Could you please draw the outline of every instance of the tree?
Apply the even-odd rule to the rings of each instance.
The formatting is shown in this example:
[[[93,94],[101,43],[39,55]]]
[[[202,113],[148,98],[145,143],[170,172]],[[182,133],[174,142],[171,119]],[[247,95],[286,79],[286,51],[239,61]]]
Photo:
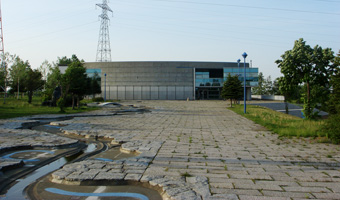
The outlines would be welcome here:
[[[6,62],[1,62],[0,65],[0,83],[1,89],[5,92],[6,92],[5,89],[7,87],[8,71],[7,69],[8,65]],[[2,59],[1,59],[2,61],[4,60]]]
[[[258,86],[252,88],[252,93],[255,95],[263,95],[265,94],[265,90],[264,83],[265,79],[263,74],[261,71],[258,76]]]
[[[34,70],[33,70],[30,68],[28,68],[26,74],[25,80],[24,82],[26,89],[26,90],[28,93],[28,103],[31,103],[32,101],[33,92],[36,90],[41,89],[42,89],[43,86],[45,81],[42,80],[42,75],[40,71],[36,69]]]
[[[335,74],[331,77],[331,81],[332,91],[330,95],[329,106],[329,113],[334,115],[339,114],[340,114],[340,66],[340,50],[334,61],[334,64],[337,66]]]
[[[279,88],[280,88],[279,82],[279,78],[276,78],[273,82],[273,84],[272,91],[274,95],[282,95],[282,94]]]
[[[56,104],[56,100],[58,99],[53,99],[52,96],[54,91],[56,87],[60,86],[61,82],[61,73],[58,66],[53,66],[50,71],[47,75],[47,79],[46,81],[44,95],[44,100],[42,101],[54,100],[54,102],[52,102],[52,106],[55,106]]]
[[[273,95],[273,83],[271,79],[271,76],[268,76],[265,81],[264,83],[265,93],[267,95]]]
[[[232,108],[232,102],[233,98],[235,100],[241,98],[243,94],[242,82],[239,79],[237,75],[233,76],[229,75],[231,74],[229,73],[226,81],[224,82],[221,94],[224,99],[230,99],[231,105]]]
[[[86,68],[84,67],[82,62],[74,55],[73,55],[71,60],[72,60],[71,64],[69,64],[67,70],[66,68],[65,74],[62,75],[62,96],[65,100],[67,94],[70,93],[72,96],[72,109],[74,109],[75,103],[75,99],[77,99],[77,105],[79,109],[80,103],[80,98],[86,94],[87,79]]]
[[[101,92],[101,84],[100,86],[101,79],[97,72],[95,72],[93,76],[90,79],[89,77],[90,84],[89,82],[90,88],[89,95],[92,95],[94,99],[96,94],[100,94]]]
[[[51,64],[46,60],[40,65],[39,70],[41,72],[42,76],[42,81],[43,79],[46,83],[49,74],[51,73],[52,69],[52,64]]]
[[[262,72],[260,72],[258,78],[258,86],[252,88],[252,93],[256,95],[272,95],[273,93],[273,83],[271,79],[271,76],[267,76],[269,77],[265,78]]]
[[[294,91],[295,87],[295,85],[291,85],[286,78],[287,77],[279,77],[278,80],[279,89],[281,93],[284,97],[285,107],[286,114],[289,114],[288,103],[289,99],[290,101],[292,91]]]
[[[12,90],[12,92],[16,91],[18,92],[17,97],[19,100],[19,93],[22,92],[26,92],[25,81],[25,76],[27,71],[30,67],[30,65],[28,61],[25,61],[21,60],[17,55],[14,59],[14,60],[13,64],[9,70],[10,74],[10,79],[11,83],[10,86]]]
[[[331,77],[332,92],[330,96],[329,106],[329,110],[330,116],[326,121],[326,122],[323,128],[323,131],[325,131],[328,137],[335,143],[340,143],[340,128],[339,124],[340,120],[340,66],[340,50],[339,53],[336,58],[334,63],[337,67],[335,75]]]
[[[306,44],[306,42],[301,38],[295,42],[293,49],[287,51],[281,56],[282,60],[277,60],[276,63],[281,70],[285,80],[282,84],[288,84],[285,86],[292,86],[300,84],[306,84],[306,93],[304,105],[304,113],[307,119],[311,119],[313,116],[313,111],[315,107],[317,102],[311,100],[311,88],[317,85],[327,87],[331,76],[334,72],[334,65],[332,65],[332,61],[334,57],[332,50],[329,48],[323,49],[317,45],[313,48]]]
[[[7,86],[7,82],[9,78],[8,76],[9,74],[9,68],[10,64],[14,62],[14,60],[16,57],[16,55],[11,55],[7,52],[3,54],[1,54],[0,60],[1,58],[0,67],[0,85],[3,90],[5,85]]]

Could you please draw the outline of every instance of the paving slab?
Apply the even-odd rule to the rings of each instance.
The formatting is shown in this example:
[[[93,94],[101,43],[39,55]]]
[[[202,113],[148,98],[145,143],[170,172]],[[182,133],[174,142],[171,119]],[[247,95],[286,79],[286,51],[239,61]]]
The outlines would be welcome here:
[[[138,158],[112,162],[94,161],[84,161],[65,166],[53,174],[53,178],[59,183],[63,180],[71,180],[78,181],[91,179],[95,180],[133,180],[161,186],[170,199],[304,199],[308,198],[331,199],[339,199],[340,187],[340,146],[331,144],[311,143],[303,138],[283,139],[265,129],[259,125],[227,109],[228,103],[223,101],[131,101],[120,103],[150,108],[150,112],[136,114],[78,118],[62,121],[64,133],[70,132],[87,138],[96,135],[110,139],[117,143],[122,143],[122,151],[136,152],[140,153]]]

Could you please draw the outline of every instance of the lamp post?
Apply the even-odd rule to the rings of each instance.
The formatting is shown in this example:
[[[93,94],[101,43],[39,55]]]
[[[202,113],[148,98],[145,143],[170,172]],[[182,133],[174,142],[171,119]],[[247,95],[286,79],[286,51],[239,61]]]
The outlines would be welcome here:
[[[245,51],[242,55],[244,59],[244,114],[246,114],[246,60],[247,54]]]
[[[237,61],[238,65],[238,76],[240,80],[240,61],[242,60],[238,59]]]
[[[106,78],[107,74],[105,72],[104,77],[105,75],[104,89],[104,102],[106,102]]]

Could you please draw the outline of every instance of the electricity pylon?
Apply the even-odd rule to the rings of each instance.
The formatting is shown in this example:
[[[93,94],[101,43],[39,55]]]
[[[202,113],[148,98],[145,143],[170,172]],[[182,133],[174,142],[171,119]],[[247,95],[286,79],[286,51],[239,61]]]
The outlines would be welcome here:
[[[103,0],[103,3],[101,4],[97,4],[95,5],[101,8],[102,8],[102,14],[98,16],[101,18],[101,24],[100,28],[99,39],[98,43],[96,61],[99,62],[110,62],[111,60],[111,50],[110,46],[109,27],[109,22],[110,20],[108,16],[108,12],[113,12],[109,6],[108,5],[108,0]]]
[[[2,21],[1,3],[1,0],[0,1],[0,66],[1,70],[3,70],[3,80],[4,82],[2,86],[1,84],[1,87],[4,91],[4,104],[6,103],[7,87],[7,66],[4,60],[5,59],[4,52],[3,32]]]

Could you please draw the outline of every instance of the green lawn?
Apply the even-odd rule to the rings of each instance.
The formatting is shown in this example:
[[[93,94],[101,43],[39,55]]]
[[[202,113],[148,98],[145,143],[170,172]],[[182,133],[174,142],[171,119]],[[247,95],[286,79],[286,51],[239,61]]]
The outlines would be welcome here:
[[[248,113],[244,114],[244,109],[243,105],[237,105],[234,107],[229,109],[265,127],[269,130],[282,136],[291,137],[293,136],[298,137],[319,137],[323,138],[327,136],[325,133],[321,131],[322,126],[325,122],[322,120],[316,120],[318,121],[310,120],[306,120],[293,116],[282,113],[266,108],[258,106],[251,105],[247,105],[247,112]]]
[[[34,115],[43,114],[60,114],[60,109],[57,107],[53,107],[41,106],[41,98],[39,97],[34,97],[32,101],[32,105],[27,103],[27,98],[20,99],[18,100],[15,98],[10,97],[6,99],[6,104],[4,104],[3,99],[2,97],[0,100],[0,119],[5,119],[19,117]],[[83,112],[99,109],[97,108],[90,108],[83,106],[78,110],[77,109],[73,110],[71,109],[73,108],[67,108],[65,109],[66,113],[64,114],[69,114]]]

